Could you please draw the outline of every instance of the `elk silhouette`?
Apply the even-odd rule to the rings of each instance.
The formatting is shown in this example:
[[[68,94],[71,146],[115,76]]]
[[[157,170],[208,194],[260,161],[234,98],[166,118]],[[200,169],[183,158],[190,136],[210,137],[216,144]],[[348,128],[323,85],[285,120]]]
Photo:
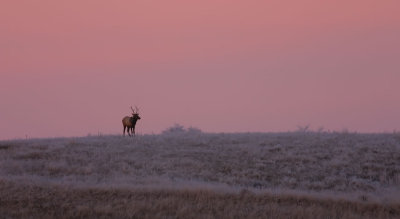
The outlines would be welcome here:
[[[127,127],[127,132],[130,137],[132,132],[133,135],[135,135],[135,127],[137,120],[139,120],[141,119],[138,112],[139,110],[135,105],[136,111],[131,107],[132,113],[132,117],[126,116],[122,119],[122,123],[124,128],[123,131],[123,136],[125,136],[125,131]],[[131,134],[130,132],[131,129]]]

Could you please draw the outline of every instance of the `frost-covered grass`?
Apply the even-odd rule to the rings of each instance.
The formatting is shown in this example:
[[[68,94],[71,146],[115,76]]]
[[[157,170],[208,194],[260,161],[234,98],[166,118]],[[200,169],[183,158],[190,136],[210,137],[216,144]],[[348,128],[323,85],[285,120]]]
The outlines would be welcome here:
[[[203,133],[199,130],[174,127],[158,135],[138,135],[134,138],[115,136],[104,136],[72,138],[17,140],[0,142],[0,182],[10,185],[23,187],[27,185],[42,188],[53,187],[76,190],[92,189],[137,191],[143,189],[147,191],[162,191],[205,190],[226,194],[238,194],[242,191],[248,191],[255,196],[264,194],[275,195],[303,195],[324,200],[328,199],[345,200],[352,202],[384,205],[388,203],[394,206],[395,215],[400,214],[400,133],[376,134],[293,132],[287,133],[247,133],[223,134]]]

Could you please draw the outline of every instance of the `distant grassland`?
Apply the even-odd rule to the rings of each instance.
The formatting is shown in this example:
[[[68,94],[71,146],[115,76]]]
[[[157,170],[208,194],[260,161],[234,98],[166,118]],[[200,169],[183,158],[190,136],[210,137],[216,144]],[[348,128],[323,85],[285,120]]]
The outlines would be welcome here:
[[[400,134],[371,134],[310,132],[213,134],[193,129],[172,129],[159,135],[139,135],[134,138],[110,136],[2,141],[0,145],[0,215],[14,217],[121,217],[157,218],[249,218],[281,217],[304,218],[400,218]]]

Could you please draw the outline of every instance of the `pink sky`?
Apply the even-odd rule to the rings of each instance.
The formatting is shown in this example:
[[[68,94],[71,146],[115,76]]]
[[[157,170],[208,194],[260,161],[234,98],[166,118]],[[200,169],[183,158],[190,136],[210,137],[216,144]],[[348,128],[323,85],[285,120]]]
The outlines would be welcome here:
[[[84,136],[90,133],[116,134],[122,132],[121,117],[130,114],[130,105],[139,105],[142,119],[137,124],[137,133],[157,133],[176,123],[197,127],[208,132],[287,131],[309,124],[315,129],[322,126],[326,129],[339,131],[345,129],[362,132],[376,132],[400,130],[400,5],[398,0],[328,0],[286,0],[252,0],[240,1],[205,0],[199,1],[183,0],[77,1],[21,1],[7,0],[2,2],[0,12],[0,139],[33,137]]]

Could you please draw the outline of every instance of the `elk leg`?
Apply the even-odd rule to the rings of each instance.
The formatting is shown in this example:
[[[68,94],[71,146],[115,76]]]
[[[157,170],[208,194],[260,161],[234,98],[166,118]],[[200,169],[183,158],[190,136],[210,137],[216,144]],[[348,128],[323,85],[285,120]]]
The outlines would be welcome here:
[[[123,136],[125,136],[126,125],[125,127],[124,125],[123,130]]]

